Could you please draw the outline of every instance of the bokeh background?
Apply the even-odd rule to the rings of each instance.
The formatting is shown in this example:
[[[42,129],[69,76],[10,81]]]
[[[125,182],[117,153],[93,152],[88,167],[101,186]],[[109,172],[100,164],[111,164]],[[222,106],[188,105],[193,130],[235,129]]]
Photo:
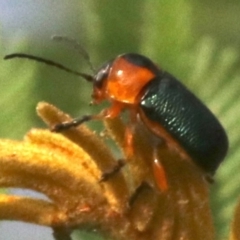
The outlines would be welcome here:
[[[226,128],[230,139],[230,148],[228,156],[216,175],[215,182],[211,187],[211,202],[217,234],[217,239],[226,239],[235,206],[238,200],[240,191],[240,151],[238,147],[240,143],[240,128],[239,124],[240,112],[240,71],[239,67],[240,43],[240,2],[236,0],[227,1],[223,0],[214,1],[210,0],[160,0],[156,1],[144,0],[140,1],[120,0],[73,0],[69,1],[57,0],[44,0],[40,1],[22,0],[0,0],[0,138],[8,138],[21,139],[26,131],[33,127],[45,127],[35,114],[36,103],[43,100],[54,104],[74,116],[79,116],[85,113],[98,112],[101,107],[89,107],[88,103],[91,95],[91,85],[76,77],[60,70],[31,61],[23,60],[2,61],[2,57],[7,54],[17,52],[22,52],[36,55],[54,60],[78,71],[91,72],[86,62],[78,52],[65,44],[53,42],[50,38],[54,35],[62,35],[77,39],[90,54],[92,63],[97,68],[106,61],[121,53],[128,52],[137,52],[146,55],[180,79],[210,107]],[[4,221],[0,223],[0,240],[16,240],[20,239],[43,240],[52,240],[51,229],[29,224]],[[103,239],[95,233],[75,232],[73,239]],[[11,189],[10,192],[44,198],[44,196],[25,190]]]

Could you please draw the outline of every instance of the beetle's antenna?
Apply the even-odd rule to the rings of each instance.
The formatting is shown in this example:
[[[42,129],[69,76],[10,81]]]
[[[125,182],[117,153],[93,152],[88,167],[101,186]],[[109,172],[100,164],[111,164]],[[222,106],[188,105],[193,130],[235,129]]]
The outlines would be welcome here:
[[[95,68],[94,68],[90,59],[90,57],[88,53],[82,45],[74,39],[70,38],[66,36],[62,36],[54,35],[56,36],[52,36],[52,39],[59,42],[64,42],[75,49],[76,50],[77,50],[80,55],[85,59],[88,65],[93,72],[94,73],[96,72]]]
[[[24,58],[32,60],[39,62],[45,63],[45,64],[53,66],[65,71],[81,77],[90,82],[94,81],[93,80],[93,76],[92,76],[88,74],[83,73],[72,70],[68,68],[63,65],[48,59],[46,59],[39,57],[28,54],[20,53],[13,53],[15,54],[10,54],[5,56],[4,59],[6,60],[16,58]]]

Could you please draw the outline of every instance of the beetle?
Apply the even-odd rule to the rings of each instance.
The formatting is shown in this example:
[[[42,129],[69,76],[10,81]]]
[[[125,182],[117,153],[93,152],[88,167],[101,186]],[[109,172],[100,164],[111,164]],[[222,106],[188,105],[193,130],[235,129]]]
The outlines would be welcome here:
[[[220,123],[210,110],[188,89],[178,80],[174,76],[160,68],[148,58],[142,55],[134,53],[127,53],[118,56],[104,64],[96,73],[94,76],[83,73],[76,73],[88,81],[92,82],[93,86],[92,100],[94,104],[98,104],[105,100],[110,101],[110,107],[96,115],[87,115],[69,122],[65,122],[54,126],[53,131],[59,131],[80,125],[84,122],[94,119],[114,118],[120,115],[123,110],[129,110],[130,121],[126,128],[125,137],[127,155],[131,156],[134,151],[132,144],[135,125],[139,118],[145,126],[157,137],[164,140],[168,146],[178,149],[180,155],[191,160],[212,177],[220,164],[226,156],[228,148],[228,138],[224,129]],[[153,171],[157,186],[160,190],[165,191],[168,187],[165,172],[157,156],[153,154]],[[67,71],[72,71],[65,67],[48,60],[24,54],[13,54],[5,56],[5,60],[16,57],[25,57],[34,59],[49,64],[54,65]]]

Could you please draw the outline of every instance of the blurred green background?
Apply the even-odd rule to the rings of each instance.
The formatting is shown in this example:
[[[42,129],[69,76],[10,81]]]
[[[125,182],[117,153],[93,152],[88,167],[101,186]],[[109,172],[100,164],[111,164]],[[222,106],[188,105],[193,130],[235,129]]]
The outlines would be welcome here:
[[[54,60],[76,70],[87,72],[91,71],[82,57],[74,50],[63,44],[51,41],[50,37],[55,34],[67,36],[77,39],[87,49],[96,68],[108,60],[123,52],[136,52],[141,53],[151,58],[163,68],[179,78],[195,93],[200,97],[219,118],[227,130],[230,141],[230,148],[228,156],[216,175],[216,181],[211,188],[211,202],[217,233],[217,239],[226,239],[234,208],[238,199],[240,179],[239,173],[240,165],[239,157],[240,129],[239,123],[240,91],[239,51],[240,37],[240,1],[172,0],[167,1],[161,0],[156,1],[144,0],[140,1],[118,0],[92,0],[52,1],[0,0],[0,49],[1,57],[9,53],[20,52],[28,53]],[[86,113],[96,112],[103,107],[88,107],[91,94],[91,85],[69,74],[54,68],[30,61],[20,60],[4,61],[0,59],[0,137],[21,139],[26,131],[33,127],[44,127],[43,123],[38,119],[35,113],[36,104],[43,100],[54,104],[74,116],[79,116]],[[73,239],[99,239],[98,235],[82,233],[80,238],[76,232]],[[52,239],[51,235],[42,233],[41,237],[32,236],[28,239]],[[0,232],[4,231],[0,224]],[[23,234],[22,238],[27,239]]]

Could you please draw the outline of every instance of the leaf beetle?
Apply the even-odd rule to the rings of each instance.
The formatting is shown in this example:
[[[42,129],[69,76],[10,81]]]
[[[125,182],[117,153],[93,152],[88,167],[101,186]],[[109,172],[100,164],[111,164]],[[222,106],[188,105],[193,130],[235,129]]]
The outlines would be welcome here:
[[[209,109],[189,90],[178,80],[168,72],[162,70],[148,58],[142,55],[134,53],[127,53],[118,56],[106,63],[98,70],[94,76],[73,71],[55,62],[30,55],[24,54],[15,54],[7,55],[5,59],[17,57],[29,58],[52,65],[72,73],[79,75],[93,84],[93,89],[92,98],[94,104],[98,104],[105,100],[110,101],[110,107],[96,115],[87,115],[69,122],[62,123],[54,127],[53,131],[59,131],[80,125],[84,122],[94,119],[114,118],[120,115],[123,110],[128,110],[129,114],[129,123],[126,128],[125,139],[128,155],[131,156],[134,152],[132,144],[132,139],[134,132],[134,127],[139,117],[143,123],[153,134],[162,139],[171,147],[172,146],[179,150],[180,155],[190,159],[209,174],[211,176],[213,175],[226,155],[228,148],[228,138],[221,124]],[[168,187],[165,171],[153,151],[153,171],[158,188],[164,192]]]

